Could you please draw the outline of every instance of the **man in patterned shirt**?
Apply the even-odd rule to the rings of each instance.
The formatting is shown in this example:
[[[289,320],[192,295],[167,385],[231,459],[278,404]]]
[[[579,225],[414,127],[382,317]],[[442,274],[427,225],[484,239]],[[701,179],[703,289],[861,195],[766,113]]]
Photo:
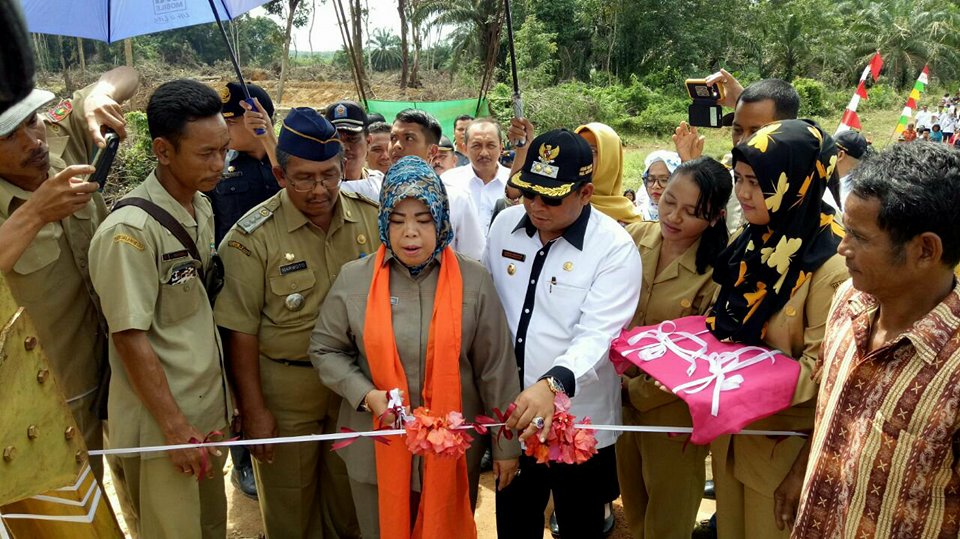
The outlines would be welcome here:
[[[844,216],[846,235],[838,250],[845,258],[852,278],[837,291],[822,348],[822,378],[811,451],[794,538],[914,538],[957,537],[960,530],[960,286],[952,271],[960,259],[960,153],[934,143],[894,145],[853,172],[853,187]]]

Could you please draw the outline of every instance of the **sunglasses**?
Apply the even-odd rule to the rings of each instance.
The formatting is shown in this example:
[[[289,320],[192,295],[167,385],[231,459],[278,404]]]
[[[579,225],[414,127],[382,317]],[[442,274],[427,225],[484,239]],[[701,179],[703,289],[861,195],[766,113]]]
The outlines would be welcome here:
[[[526,189],[518,189],[524,198],[533,201],[538,196],[540,196],[542,203],[548,206],[556,207],[561,205],[566,197],[556,198],[548,198],[540,195],[534,191]],[[571,194],[576,190],[571,189]]]

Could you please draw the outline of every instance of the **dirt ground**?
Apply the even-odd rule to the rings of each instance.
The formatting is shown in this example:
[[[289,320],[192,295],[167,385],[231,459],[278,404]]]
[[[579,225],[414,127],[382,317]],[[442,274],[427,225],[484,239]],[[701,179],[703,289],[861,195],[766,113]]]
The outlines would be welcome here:
[[[263,529],[257,502],[248,498],[234,488],[230,480],[233,464],[228,460],[224,471],[228,509],[228,528],[227,537],[231,539],[258,539],[263,537]],[[480,493],[475,516],[478,528],[478,539],[493,539],[497,538],[495,520],[495,502],[494,479],[491,471],[481,475]],[[623,515],[621,499],[614,502],[614,510],[617,520],[617,525],[610,539],[629,539],[631,536],[627,529]],[[715,501],[704,499],[701,504],[698,520],[709,519],[715,509]],[[104,487],[114,508],[118,506],[108,466],[105,472]],[[545,524],[552,510],[552,501],[545,510]],[[118,515],[122,530],[127,533],[126,525]],[[545,528],[544,539],[551,539],[550,531]],[[707,477],[711,477],[709,458],[707,464]]]

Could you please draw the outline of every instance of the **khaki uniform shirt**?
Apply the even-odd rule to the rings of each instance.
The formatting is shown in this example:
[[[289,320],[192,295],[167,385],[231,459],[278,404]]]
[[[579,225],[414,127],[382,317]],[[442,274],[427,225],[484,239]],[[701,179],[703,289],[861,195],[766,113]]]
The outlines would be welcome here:
[[[86,206],[63,220],[44,225],[10,272],[4,272],[4,277],[18,303],[24,307],[33,320],[55,376],[68,401],[79,399],[96,391],[99,382],[106,338],[100,319],[98,301],[89,277],[87,253],[94,232],[107,213],[102,197],[97,193]],[[90,91],[89,87],[75,93],[72,99],[61,102],[61,107],[69,107],[70,112],[65,116],[39,111],[46,124],[46,135],[50,153],[50,177],[71,165],[88,163],[95,146],[87,133],[82,103]],[[33,194],[0,178],[0,224],[9,218]]]
[[[197,272],[201,263],[192,259],[185,247],[162,225],[139,208],[125,207],[111,214],[96,232],[90,248],[91,277],[102,302],[104,314],[113,333],[131,329],[144,331],[162,366],[175,401],[190,423],[204,434],[228,425],[231,411],[223,367],[221,345],[206,292]],[[109,356],[113,373],[110,386],[109,408],[112,445],[119,447],[157,445],[166,443],[159,426],[133,389],[112,341]],[[126,197],[141,197],[152,201],[175,217],[195,240],[206,272],[210,270],[214,238],[214,228],[211,204],[203,194],[195,193],[193,201],[196,220],[169,194],[152,174]],[[145,454],[143,458],[162,458],[165,453]]]
[[[637,310],[629,327],[646,326],[681,317],[706,314],[709,310],[718,287],[712,278],[712,267],[701,275],[696,271],[696,254],[700,244],[699,240],[656,275],[663,240],[659,223],[647,221],[628,225],[626,229],[637,244],[641,256],[643,271],[643,283]],[[675,426],[686,426],[692,424],[687,405],[678,397],[657,388],[646,375],[642,374],[628,381],[629,405],[642,414],[634,414],[644,424]]]
[[[339,425],[359,431],[370,431],[374,421],[371,413],[358,410],[368,392],[375,389],[364,345],[366,306],[376,258],[372,256],[346,265],[327,297],[310,340],[310,356],[324,384],[343,397],[339,418]],[[458,254],[464,289],[460,359],[462,413],[468,422],[480,414],[491,416],[494,406],[504,411],[521,391],[511,335],[492,279],[483,266]],[[427,347],[438,278],[436,262],[414,277],[396,260],[389,256],[385,263],[390,264],[390,292],[393,303],[392,320],[396,346],[407,378],[410,407],[415,408],[421,405]],[[375,449],[371,443],[356,443],[339,451],[345,462],[351,480],[376,485]],[[517,458],[520,450],[515,437],[511,442],[504,438],[491,446],[495,460]],[[479,436],[474,436],[474,442],[467,454],[468,470],[472,480],[476,478],[483,449]],[[420,491],[420,476],[414,473],[412,489]]]
[[[373,254],[380,245],[378,229],[378,207],[366,199],[351,193],[341,193],[327,232],[314,225],[294,206],[285,189],[246,214],[227,234],[219,248],[226,272],[224,287],[217,299],[215,311],[217,325],[230,330],[258,336],[261,356],[269,359],[308,362],[307,350],[310,335],[324,299],[345,263]]]

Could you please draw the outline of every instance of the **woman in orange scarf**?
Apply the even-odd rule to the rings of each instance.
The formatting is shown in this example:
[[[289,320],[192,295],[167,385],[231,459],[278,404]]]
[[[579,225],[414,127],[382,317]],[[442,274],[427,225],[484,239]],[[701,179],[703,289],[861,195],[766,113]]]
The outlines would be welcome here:
[[[520,390],[511,336],[492,279],[481,264],[454,253],[449,244],[453,237],[445,188],[431,167],[417,157],[406,157],[397,162],[386,174],[380,198],[380,234],[383,245],[375,255],[345,265],[325,300],[311,340],[310,357],[324,383],[343,397],[338,425],[361,432],[382,426],[379,419],[387,409],[389,390],[401,389],[405,406],[411,409],[424,406],[437,416],[460,410],[467,421],[512,402]],[[345,461],[364,538],[462,538],[477,537],[473,517],[479,477],[479,463],[488,438],[477,436],[465,456],[455,459],[434,456],[414,457],[399,438],[386,445],[363,439],[339,451]],[[502,439],[492,447],[500,489],[506,486],[518,471],[519,444]]]

